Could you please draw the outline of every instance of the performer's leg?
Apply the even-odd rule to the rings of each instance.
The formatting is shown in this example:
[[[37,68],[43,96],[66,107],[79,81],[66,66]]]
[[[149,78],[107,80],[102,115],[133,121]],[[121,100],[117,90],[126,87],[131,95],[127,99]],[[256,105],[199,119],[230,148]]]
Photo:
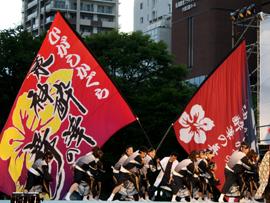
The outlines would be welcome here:
[[[96,195],[95,200],[99,200],[100,195],[101,191],[101,182],[96,183],[98,184],[99,188],[99,190],[97,192],[97,197]]]
[[[190,177],[184,177],[183,180],[183,184],[187,187],[189,195],[191,201],[193,201],[193,188],[194,188],[196,183],[196,179],[192,176],[188,176]]]
[[[149,197],[151,200],[154,195],[156,191],[160,189],[160,186],[163,186],[167,184],[167,182],[168,181],[164,180],[164,177],[159,184],[158,186],[153,186],[149,191]]]
[[[117,179],[117,184],[115,188],[113,190],[110,196],[107,200],[108,201],[112,201],[115,195],[120,189],[124,182],[129,179],[129,175],[128,173],[124,173],[120,172],[119,177],[118,181]]]
[[[202,198],[205,190],[204,186],[205,188],[204,184],[204,180],[205,181],[203,177],[201,177],[199,181],[198,179],[199,194],[199,198],[198,201],[201,202],[203,202],[203,199]]]
[[[230,188],[233,184],[237,178],[238,176],[234,173],[226,168],[224,169],[225,177],[225,183],[222,189],[221,194],[218,201],[220,202],[224,202],[223,197],[224,199],[224,195],[228,192]]]
[[[180,188],[184,187],[183,186],[183,181],[181,177],[173,175],[173,181],[174,179],[172,186],[172,190],[173,194],[172,199],[171,201],[174,202],[176,202],[176,198],[178,191],[179,193]]]
[[[240,199],[244,198],[244,190],[246,185],[242,175],[240,175],[240,177],[239,175],[237,179],[239,179],[237,181],[239,186],[240,196],[241,194]]]
[[[35,184],[35,182],[36,176],[32,173],[28,171],[27,174],[27,180],[26,185],[24,191],[24,193],[27,193]]]
[[[133,195],[134,201],[139,201],[139,195],[138,194],[135,194]]]
[[[149,182],[146,176],[142,175],[141,176],[139,179],[139,184],[140,190],[139,195],[140,193],[139,197],[140,195],[140,201],[144,201],[143,196],[143,194],[145,194],[145,198],[147,197],[149,199],[148,195],[149,187]],[[144,193],[143,191],[143,187],[145,188]]]
[[[152,199],[152,198],[157,190],[158,190],[159,187],[157,187],[153,186],[149,191],[149,198]]]
[[[79,170],[75,168],[74,173],[74,183],[73,183],[65,197],[66,198],[64,199],[69,201],[70,200],[70,196],[73,192],[79,185],[82,179],[83,175],[84,172],[80,171]]]
[[[138,192],[138,196],[140,200],[141,196],[140,198],[140,193],[139,178],[134,174],[129,174],[128,179],[129,180],[132,182],[135,187],[135,188]]]
[[[117,181],[119,178],[119,173],[113,173],[113,178],[115,185],[117,185]]]
[[[145,192],[145,200],[147,201],[151,201],[149,198],[149,181],[147,178],[146,180],[145,183],[146,181]]]
[[[212,186],[209,182],[207,185],[208,196],[206,200],[206,202],[212,202],[211,197],[212,199],[213,190]]]
[[[117,192],[114,197],[113,200],[120,200],[122,196],[119,192]]]

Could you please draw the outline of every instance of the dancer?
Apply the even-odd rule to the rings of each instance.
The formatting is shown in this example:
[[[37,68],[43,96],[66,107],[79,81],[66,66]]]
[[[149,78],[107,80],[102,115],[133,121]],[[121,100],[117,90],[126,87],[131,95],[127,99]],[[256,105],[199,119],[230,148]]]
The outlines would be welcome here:
[[[209,169],[208,167],[208,172],[206,174],[206,183],[207,181],[206,192],[207,190],[209,194],[209,188],[212,188],[212,185],[209,184],[209,180],[211,171],[210,168],[211,168],[210,166],[210,162],[211,164],[213,157],[214,159],[213,155],[213,151],[209,149],[208,149],[204,152],[206,153],[206,157],[205,159],[208,163]],[[211,199],[208,199],[209,195],[205,194],[204,197],[204,201],[208,202],[209,200],[211,203]]]
[[[167,186],[172,189],[171,183],[169,183],[170,180],[172,176],[172,174],[176,166],[179,162],[177,161],[178,153],[176,152],[172,152],[169,157],[167,157],[163,158],[159,163],[158,161],[157,169],[160,170],[161,170],[158,176],[157,177],[153,187],[149,192],[149,198],[152,199],[156,190],[160,188],[160,186]]]
[[[257,168],[256,172],[252,171],[246,170],[244,174],[244,179],[246,183],[247,187],[247,191],[245,199],[246,203],[247,201],[248,203],[249,199],[251,193],[251,199],[253,203],[257,203],[257,202],[254,197],[256,192],[258,188],[258,154],[252,149],[248,154],[249,161]]]
[[[125,148],[125,152],[114,166],[110,167],[113,169],[113,178],[115,185],[116,187],[117,185],[117,181],[119,177],[120,171],[120,169],[123,164],[127,158],[133,154],[133,146],[131,145],[127,145]],[[120,200],[122,196],[120,191],[117,192],[114,197],[114,200]],[[132,189],[128,187],[129,188],[125,188],[128,192],[132,193],[134,191],[132,187]],[[131,185],[129,184],[123,184],[126,185]],[[131,190],[133,191],[130,191]]]
[[[103,153],[102,151],[100,154],[100,157],[97,159],[96,166],[97,167],[96,170],[91,170],[91,174],[93,174],[94,178],[92,186],[90,189],[92,189],[91,191],[93,196],[89,195],[89,200],[93,200],[92,198],[94,197],[94,200],[100,200],[99,199],[101,191],[101,182],[98,177],[100,173],[101,171],[101,173],[105,173],[105,171],[103,169],[103,165],[101,161],[99,159],[102,157]]]
[[[65,195],[65,200],[70,200],[70,196],[73,192],[79,185],[82,181],[84,181],[89,184],[90,189],[89,200],[94,200],[92,194],[91,189],[92,191],[92,185],[95,179],[94,180],[94,175],[93,175],[97,168],[97,163],[99,159],[103,154],[102,150],[97,146],[92,149],[92,151],[84,156],[79,158],[74,164],[74,182],[70,188],[66,196]],[[87,196],[83,196],[83,200],[87,200]]]
[[[248,158],[246,155],[248,152],[250,147],[248,143],[242,141],[239,150],[235,151],[230,158],[230,159],[226,165],[225,170],[224,168],[225,178],[226,180],[221,192],[221,194],[218,201],[220,202],[224,202],[223,198],[235,181],[237,181],[239,186],[240,194],[241,198],[243,196],[243,192],[245,184],[242,175],[243,173],[246,169],[251,170],[255,172],[257,168],[249,162]],[[242,198],[240,201],[244,201]]]
[[[211,197],[212,199],[213,190],[213,186],[217,186],[220,185],[220,180],[217,179],[215,175],[215,171],[217,170],[217,164],[213,162],[212,161],[209,165],[209,172],[207,178],[208,181],[207,186],[208,196],[205,200],[205,202],[212,202]]]
[[[122,185],[126,180],[130,180],[134,185],[137,191],[139,192],[139,180],[137,176],[136,175],[137,169],[139,169],[143,167],[145,163],[143,159],[146,155],[148,152],[148,148],[144,146],[141,146],[139,149],[126,159],[122,166],[121,165],[120,171],[119,178],[118,178],[116,187],[113,190],[110,196],[107,200],[108,201],[112,201],[115,195],[119,190]]]
[[[173,175],[169,182],[173,182],[172,187],[173,194],[171,202],[176,202],[176,196],[180,189],[184,189],[183,185],[184,186],[185,185],[189,191],[190,198],[190,202],[195,202],[195,201],[192,197],[192,192],[193,188],[192,181],[193,175],[196,171],[198,174],[198,170],[197,170],[195,165],[194,165],[198,158],[197,159],[197,154],[196,150],[193,150],[190,154],[188,159],[185,159],[181,161],[181,162],[177,164],[173,172]],[[179,200],[182,201],[186,201],[184,200]]]
[[[204,152],[206,152],[206,158],[205,159],[208,163],[209,164],[214,157],[213,156],[213,151],[209,149],[208,149]]]
[[[127,145],[125,148],[125,152],[114,166],[113,168],[112,166],[113,172],[113,179],[115,183],[116,186],[117,184],[117,180],[119,177],[119,172],[120,168],[123,164],[127,158],[133,154],[133,149],[132,145]]]
[[[199,197],[198,201],[200,202],[204,202],[203,201],[202,197],[206,190],[206,181],[205,176],[206,178],[206,174],[208,171],[208,162],[204,159],[206,158],[206,154],[205,151],[201,150],[198,152],[199,158],[196,163],[195,161],[195,165],[198,169],[199,173],[199,178],[194,178],[194,179],[193,183],[194,187],[198,187],[199,189]]]
[[[26,193],[32,190],[34,190],[34,192],[36,192],[35,189],[32,188],[35,186],[41,185],[41,190],[37,191],[42,193],[42,197],[44,200],[46,192],[49,196],[50,194],[49,189],[49,185],[53,180],[52,176],[49,174],[48,170],[48,165],[52,160],[54,156],[53,155],[50,151],[47,151],[43,156],[43,158],[37,159],[31,167],[30,167],[28,172],[27,173],[27,182],[24,191],[24,193]]]
[[[144,158],[144,160],[146,163],[142,169],[140,169],[140,189],[141,187],[140,201],[151,201],[149,198],[149,181],[147,177],[147,175],[148,171],[155,172],[156,170],[156,166],[154,165],[154,161],[153,161],[155,157],[156,153],[154,148],[152,147],[150,148],[149,149],[148,153]],[[143,192],[142,187],[144,187],[145,195],[145,200],[143,198]],[[158,159],[157,163],[159,161]]]

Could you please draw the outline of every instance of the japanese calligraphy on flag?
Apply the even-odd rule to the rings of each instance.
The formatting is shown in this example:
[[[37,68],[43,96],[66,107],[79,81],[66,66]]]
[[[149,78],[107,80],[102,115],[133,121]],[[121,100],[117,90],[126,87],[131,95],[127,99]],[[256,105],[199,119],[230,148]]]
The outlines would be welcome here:
[[[61,14],[57,13],[49,31],[24,81],[15,101],[8,119],[0,136],[0,191],[10,195],[16,191],[22,191],[26,181],[26,176],[28,169],[36,159],[41,158],[43,152],[50,150],[55,157],[50,164],[51,171],[54,181],[51,185],[51,199],[61,199],[73,182],[73,175],[69,168],[79,156],[85,155],[95,146],[101,147],[114,133],[126,125],[136,120],[132,111],[112,81],[84,43]]]
[[[245,40],[239,45],[233,49],[226,59],[216,68],[212,72],[201,85],[174,122],[173,125],[177,139],[181,146],[189,153],[193,150],[202,150],[211,149],[215,157],[213,161],[217,163],[219,170],[216,171],[216,175],[222,185],[218,186],[220,190],[224,184],[225,179],[223,170],[226,164],[235,150],[239,149],[240,143],[245,140],[248,143],[258,152],[257,138],[255,128],[251,94],[250,91],[249,76],[245,44]]]

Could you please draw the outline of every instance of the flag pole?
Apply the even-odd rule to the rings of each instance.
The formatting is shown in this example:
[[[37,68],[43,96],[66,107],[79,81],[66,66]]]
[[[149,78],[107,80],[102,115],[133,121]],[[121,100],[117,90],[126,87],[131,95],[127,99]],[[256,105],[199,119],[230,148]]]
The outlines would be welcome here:
[[[138,122],[146,137],[151,147],[153,147],[149,139],[149,138],[146,133],[140,122],[138,117],[136,115],[136,118]]]
[[[149,139],[149,138],[146,133],[140,122],[138,117],[136,115],[136,118],[138,122],[146,137],[151,147],[153,148],[153,147]],[[161,169],[165,175],[165,172],[161,164],[159,162],[158,164],[160,165]],[[157,154],[155,158],[158,159]],[[157,150],[156,151],[157,153]]]
[[[172,123],[163,137],[156,150],[156,153],[160,147],[160,146],[169,132],[171,128],[173,125],[173,123]]]

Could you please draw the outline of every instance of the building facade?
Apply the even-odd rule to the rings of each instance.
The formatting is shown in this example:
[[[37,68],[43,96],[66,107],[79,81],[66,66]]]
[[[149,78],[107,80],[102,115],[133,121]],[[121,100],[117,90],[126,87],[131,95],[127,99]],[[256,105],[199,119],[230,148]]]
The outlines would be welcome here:
[[[22,25],[24,29],[28,30],[31,34],[35,36],[41,34],[45,30],[49,30],[49,29],[58,10],[65,15],[65,16],[78,33],[82,34],[82,36],[109,31],[115,28],[118,29],[118,13],[119,0],[22,0],[23,3],[22,8]]]
[[[165,41],[168,45],[168,51],[171,51],[171,24],[172,4],[172,0],[134,0],[134,31],[140,30],[145,34],[149,34],[154,41],[157,42],[161,40]]]
[[[190,78],[192,83],[200,84],[204,79],[229,53],[234,45],[245,30],[247,26],[239,26],[233,25],[233,21],[230,16],[231,13],[238,9],[249,6],[252,4],[256,4],[256,12],[260,12],[266,6],[270,7],[270,5],[263,5],[261,0],[240,0],[236,1],[220,0],[216,1],[210,0],[173,0],[172,13],[172,53],[175,57],[175,64],[185,64],[190,71],[189,80]],[[255,19],[244,35],[247,44],[255,44],[257,40],[257,19]],[[250,56],[249,60],[250,72],[256,69],[257,65],[257,56],[256,53]],[[244,15],[243,19],[238,19],[239,21],[246,20],[252,17]]]

